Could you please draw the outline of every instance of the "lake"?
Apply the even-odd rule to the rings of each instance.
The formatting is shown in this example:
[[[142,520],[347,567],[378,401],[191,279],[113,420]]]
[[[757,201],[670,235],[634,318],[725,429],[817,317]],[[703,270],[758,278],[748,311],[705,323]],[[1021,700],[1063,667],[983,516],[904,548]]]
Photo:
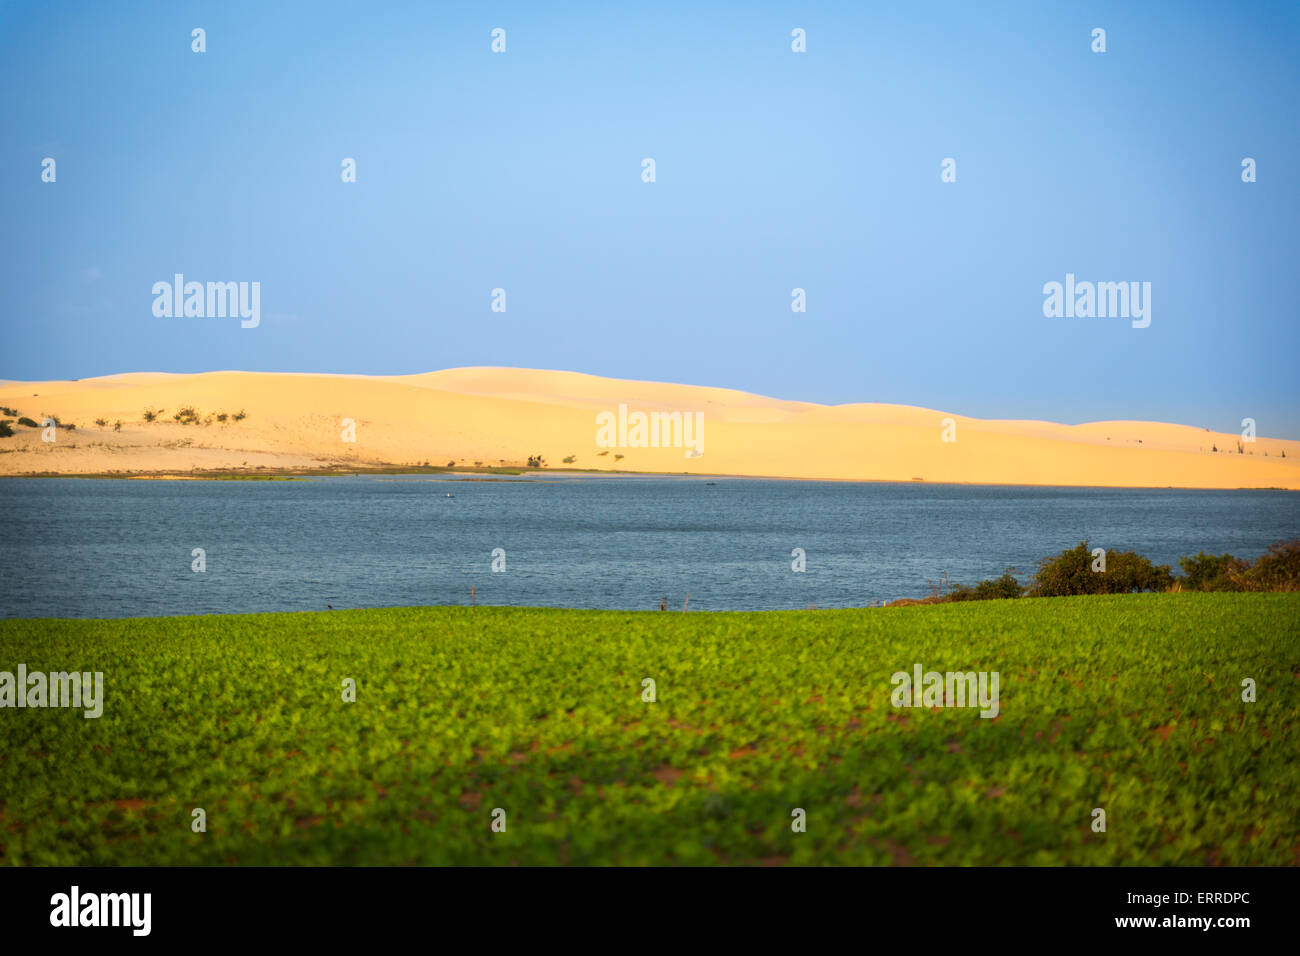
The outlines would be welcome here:
[[[545,474],[506,478],[411,476],[341,476],[289,481],[163,481],[42,478],[0,480],[0,616],[111,617],[445,604],[482,604],[653,610],[666,595],[671,608],[696,610],[843,607],[929,594],[928,582],[942,576],[969,585],[1014,566],[1023,581],[1042,559],[1087,538],[1093,547],[1136,551],[1162,564],[1202,550],[1254,558],[1276,539],[1300,536],[1300,495],[1286,492],[1042,488]],[[791,570],[795,547],[806,552],[806,572]],[[504,549],[504,572],[491,570],[496,548]],[[204,550],[205,571],[192,571],[196,547]]]

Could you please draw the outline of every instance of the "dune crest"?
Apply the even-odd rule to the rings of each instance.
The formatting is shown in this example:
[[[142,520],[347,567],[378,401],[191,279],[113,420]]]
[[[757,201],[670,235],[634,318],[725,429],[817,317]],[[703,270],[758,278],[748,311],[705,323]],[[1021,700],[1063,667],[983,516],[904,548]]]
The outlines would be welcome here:
[[[1040,421],[982,420],[925,408],[872,403],[829,406],[770,398],[728,389],[611,379],[571,372],[482,367],[397,376],[227,372],[193,374],[135,373],[76,381],[0,382],[0,405],[38,422],[51,415],[77,429],[57,428],[54,442],[42,441],[42,429],[14,425],[17,435],[0,439],[0,474],[156,474],[320,468],[355,469],[428,465],[520,466],[539,453],[550,468],[827,479],[1037,485],[1300,489],[1300,442],[1259,437],[1255,442],[1190,426],[1147,422],[1101,422],[1072,426]],[[678,437],[684,417],[697,415],[703,426],[683,444]],[[198,419],[184,425],[173,416],[189,406]],[[144,421],[145,409],[162,410],[156,422]],[[648,447],[660,436],[669,447]]]

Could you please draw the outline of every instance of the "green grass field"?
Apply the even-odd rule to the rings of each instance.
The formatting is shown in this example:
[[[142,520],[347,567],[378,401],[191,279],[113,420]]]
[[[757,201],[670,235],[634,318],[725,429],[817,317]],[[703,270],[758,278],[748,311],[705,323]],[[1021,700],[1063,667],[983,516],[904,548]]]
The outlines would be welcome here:
[[[9,864],[1297,864],[1300,847],[1300,595],[1296,594],[1168,594],[995,601],[896,609],[738,613],[622,612],[441,608],[100,621],[0,620],[0,670],[103,671],[105,710],[97,720],[68,709],[0,709],[0,859]],[[1000,714],[984,720],[974,708],[894,708],[890,676],[920,663],[926,670],[999,672]],[[207,832],[191,832],[192,809],[206,810]],[[1242,678],[1256,680],[1258,701],[1242,702]],[[1106,810],[1107,832],[1092,832],[1093,808]],[[493,808],[506,810],[505,832],[490,829]],[[793,809],[806,811],[806,832],[792,832]],[[657,702],[641,700],[646,677],[656,681]],[[356,680],[356,702],[343,701],[343,679]]]

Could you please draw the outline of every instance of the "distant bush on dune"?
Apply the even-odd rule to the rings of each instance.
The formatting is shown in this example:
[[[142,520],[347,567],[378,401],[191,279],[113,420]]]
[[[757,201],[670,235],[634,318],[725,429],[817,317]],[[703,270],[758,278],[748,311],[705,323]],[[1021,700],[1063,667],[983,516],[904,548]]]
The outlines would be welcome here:
[[[14,436],[16,434],[11,425],[11,420],[0,420],[0,438],[5,438]]]
[[[37,422],[28,417],[20,417],[18,420],[18,424],[26,427],[35,428],[41,427]]]

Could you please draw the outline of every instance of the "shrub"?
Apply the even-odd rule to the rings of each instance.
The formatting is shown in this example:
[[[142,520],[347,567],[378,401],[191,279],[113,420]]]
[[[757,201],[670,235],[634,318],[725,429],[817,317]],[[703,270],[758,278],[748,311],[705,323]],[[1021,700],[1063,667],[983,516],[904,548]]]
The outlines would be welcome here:
[[[114,431],[120,432],[122,423],[120,420],[116,420],[114,424]]]
[[[544,457],[539,454],[534,456],[530,456],[527,460],[527,466],[531,468],[539,468],[543,466],[544,462]]]
[[[18,424],[26,427],[35,428],[40,428],[41,426],[35,421],[28,417],[20,417],[18,420]]]
[[[147,423],[153,423],[161,412],[161,410],[156,411],[148,407],[143,414],[143,420]]]
[[[14,436],[16,434],[11,425],[10,420],[0,420],[0,438],[5,438]]]
[[[239,412],[235,413],[231,416],[233,420],[237,422],[242,420],[247,417],[245,411],[241,409]]]
[[[173,416],[174,420],[182,424],[197,424],[200,420],[196,409],[192,406],[183,406]]]
[[[562,459],[563,463],[568,464],[573,464],[576,460],[576,456],[571,455]]]
[[[225,423],[229,417],[227,413],[221,412],[216,415],[216,420],[221,423]]]
[[[1022,596],[1024,589],[1013,574],[1014,568],[1007,568],[1001,577],[995,580],[985,580],[976,585],[973,593],[974,599],[981,600],[995,599],[1018,598]]]
[[[1292,591],[1300,590],[1300,540],[1291,539],[1274,543],[1243,576],[1247,590]]]
[[[1184,573],[1184,578],[1179,582],[1182,589],[1198,591],[1240,591],[1245,589],[1239,576],[1250,567],[1248,562],[1228,554],[1216,556],[1201,552],[1192,557],[1181,557],[1178,564]]]
[[[1109,551],[1106,555],[1105,571],[1092,571],[1093,558],[1088,540],[1084,541],[1074,548],[1064,550],[1058,556],[1043,559],[1027,593],[1036,596],[1055,596],[1093,594],[1112,594],[1167,590],[1175,582],[1169,566],[1155,566],[1147,559],[1133,552]]]
[[[17,418],[19,414],[16,409],[0,406],[0,414]]]
[[[101,417],[94,420],[96,426],[101,428],[107,426],[107,420]]]
[[[1025,590],[1014,576],[1014,568],[1007,568],[999,579],[991,580],[987,579],[972,587],[958,584],[948,585],[946,579],[940,583],[947,589],[941,592],[939,588],[931,582],[931,601],[961,601],[1018,598],[1022,596]]]

